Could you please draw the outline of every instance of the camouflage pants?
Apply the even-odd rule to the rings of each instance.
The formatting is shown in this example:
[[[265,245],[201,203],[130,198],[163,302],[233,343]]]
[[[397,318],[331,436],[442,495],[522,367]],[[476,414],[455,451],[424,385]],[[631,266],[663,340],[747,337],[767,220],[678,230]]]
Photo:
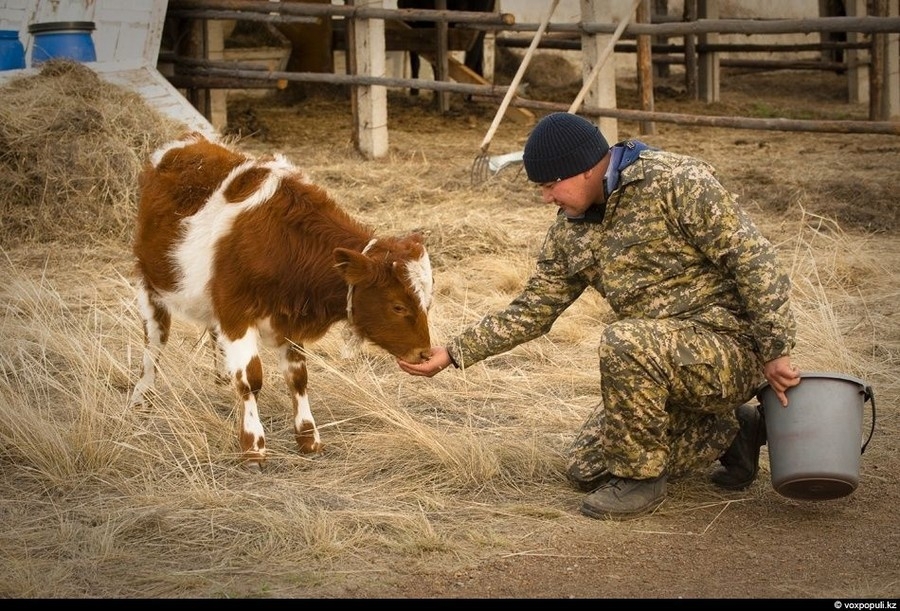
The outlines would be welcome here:
[[[588,489],[607,473],[626,478],[655,477],[665,471],[672,477],[707,467],[727,449],[739,429],[733,408],[748,401],[763,380],[761,363],[748,340],[740,340],[728,335],[718,334],[688,321],[627,319],[610,324],[604,331],[599,349],[602,402],[587,419],[570,448],[567,475],[576,488]]]

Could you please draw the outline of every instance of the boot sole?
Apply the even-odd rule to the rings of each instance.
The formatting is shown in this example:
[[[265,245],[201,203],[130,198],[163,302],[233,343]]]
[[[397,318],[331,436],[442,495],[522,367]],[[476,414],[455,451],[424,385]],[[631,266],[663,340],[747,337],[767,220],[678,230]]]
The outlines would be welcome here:
[[[598,510],[585,503],[582,504],[580,510],[582,514],[588,517],[596,519],[612,519],[637,517],[648,513],[659,507],[665,499],[665,497],[654,501],[645,507],[629,512],[619,512]]]

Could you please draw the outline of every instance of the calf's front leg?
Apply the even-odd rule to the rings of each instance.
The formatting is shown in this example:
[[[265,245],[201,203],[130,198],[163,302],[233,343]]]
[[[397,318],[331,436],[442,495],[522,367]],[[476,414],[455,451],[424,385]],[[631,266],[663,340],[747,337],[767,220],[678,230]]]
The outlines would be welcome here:
[[[265,433],[259,415],[257,399],[263,384],[263,373],[258,348],[259,333],[255,327],[249,327],[241,337],[231,340],[226,333],[219,331],[218,338],[228,370],[242,404],[242,409],[240,422],[239,441],[245,466],[258,470],[264,465],[266,458],[266,448]]]
[[[292,398],[295,440],[301,453],[316,453],[322,451],[323,445],[311,411],[309,399],[307,392],[308,376],[307,363],[302,350],[303,346],[287,342],[281,346],[280,362],[283,374]]]

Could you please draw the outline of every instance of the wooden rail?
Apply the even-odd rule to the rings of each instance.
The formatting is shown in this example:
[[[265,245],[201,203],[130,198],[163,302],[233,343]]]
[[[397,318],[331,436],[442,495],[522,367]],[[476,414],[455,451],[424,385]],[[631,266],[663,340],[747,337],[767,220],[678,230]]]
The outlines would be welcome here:
[[[326,18],[339,17],[354,19],[370,19],[414,21],[450,22],[460,24],[476,24],[484,26],[490,25],[503,29],[515,23],[515,17],[509,13],[500,13],[419,9],[390,9],[324,4],[294,3],[274,3],[266,1],[240,0],[170,0],[168,4],[168,13],[179,17],[181,11],[203,11],[212,10],[268,14],[275,13],[284,15]]]
[[[579,112],[589,116],[608,117],[632,121],[656,121],[676,124],[760,130],[838,133],[870,133],[900,136],[900,122],[884,121],[762,119],[725,116],[709,116],[593,107],[584,105]],[[228,66],[226,62],[210,62],[201,65],[195,64],[184,76],[193,75],[199,78],[221,77],[258,80],[264,74],[267,79],[292,81],[316,82],[343,85],[382,85],[390,87],[415,87],[460,93],[488,99],[502,98],[508,88],[503,86],[472,85],[459,83],[353,75],[345,75],[318,73],[300,73],[242,69]],[[566,111],[569,105],[556,103],[514,98],[511,104],[515,106],[546,111]]]

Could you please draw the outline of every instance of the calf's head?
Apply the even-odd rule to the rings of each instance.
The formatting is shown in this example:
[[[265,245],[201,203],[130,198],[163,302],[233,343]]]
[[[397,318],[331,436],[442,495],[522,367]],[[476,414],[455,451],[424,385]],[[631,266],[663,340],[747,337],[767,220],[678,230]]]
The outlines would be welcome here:
[[[348,322],[355,333],[379,346],[396,357],[412,363],[422,362],[429,357],[431,349],[428,316],[433,297],[433,276],[429,258],[421,234],[414,234],[401,238],[375,238],[360,252],[344,248],[334,249],[336,268],[348,284],[347,313]]]

